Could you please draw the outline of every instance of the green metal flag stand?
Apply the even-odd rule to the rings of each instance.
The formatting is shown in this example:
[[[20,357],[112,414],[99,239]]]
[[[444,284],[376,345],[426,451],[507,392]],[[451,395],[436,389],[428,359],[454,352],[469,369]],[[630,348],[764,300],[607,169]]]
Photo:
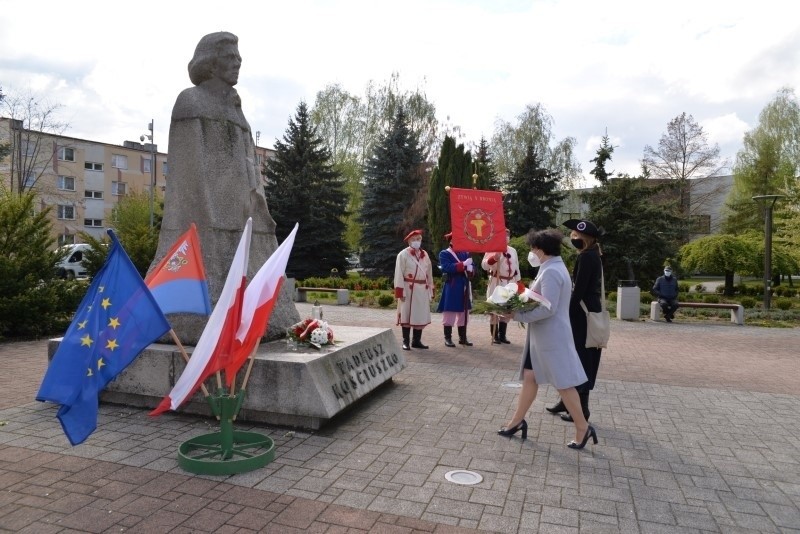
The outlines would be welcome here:
[[[266,436],[255,432],[237,431],[233,429],[233,424],[243,404],[247,386],[257,347],[251,355],[244,381],[239,392],[234,394],[233,387],[230,393],[222,386],[220,378],[217,374],[218,387],[214,395],[207,394],[205,398],[209,404],[213,413],[220,422],[220,430],[214,433],[199,435],[184,442],[179,446],[178,461],[180,467],[190,473],[205,475],[227,475],[247,472],[260,468],[274,460],[275,448],[273,440]]]

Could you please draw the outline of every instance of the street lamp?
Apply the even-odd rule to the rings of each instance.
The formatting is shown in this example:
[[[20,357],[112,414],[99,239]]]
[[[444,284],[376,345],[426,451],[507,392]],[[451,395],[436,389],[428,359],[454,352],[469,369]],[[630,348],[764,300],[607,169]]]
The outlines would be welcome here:
[[[764,289],[763,306],[766,311],[770,310],[771,287],[771,261],[772,229],[772,212],[775,202],[779,199],[784,197],[784,195],[758,195],[751,198],[757,202],[763,200],[765,208],[765,244],[764,267]]]
[[[154,192],[156,185],[156,147],[154,143],[154,120],[152,119],[148,126],[149,134],[147,134],[140,136],[140,141],[144,142],[147,138],[150,142],[151,163],[150,166],[151,176],[150,185],[149,208],[149,223],[151,228],[154,227]]]

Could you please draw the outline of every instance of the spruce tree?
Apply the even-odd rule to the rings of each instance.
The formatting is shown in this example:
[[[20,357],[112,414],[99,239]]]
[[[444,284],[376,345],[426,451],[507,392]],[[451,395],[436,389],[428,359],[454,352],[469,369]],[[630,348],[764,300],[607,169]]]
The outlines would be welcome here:
[[[371,156],[365,165],[363,197],[360,219],[362,226],[361,263],[368,275],[389,276],[393,274],[397,252],[403,247],[402,239],[411,228],[405,228],[408,211],[413,203],[419,189],[423,184],[423,173],[419,171],[423,158],[416,136],[411,132],[403,109],[399,108],[390,129],[375,146]]]
[[[328,276],[334,271],[344,274],[346,266],[347,247],[344,236],[347,197],[344,190],[344,181],[331,165],[329,152],[311,124],[306,103],[300,102],[294,119],[290,119],[283,141],[275,140],[276,155],[267,161],[265,193],[271,214],[276,223],[276,236],[280,243],[290,233],[295,223],[299,223],[299,228],[287,267],[287,275],[301,279],[311,276]]]
[[[509,191],[505,198],[506,214],[506,225],[511,231],[513,235],[524,235],[531,229],[543,229],[555,226],[555,216],[566,194],[557,190],[559,175],[547,169],[541,167],[539,157],[530,143],[523,159],[517,166],[509,181],[508,187]]]

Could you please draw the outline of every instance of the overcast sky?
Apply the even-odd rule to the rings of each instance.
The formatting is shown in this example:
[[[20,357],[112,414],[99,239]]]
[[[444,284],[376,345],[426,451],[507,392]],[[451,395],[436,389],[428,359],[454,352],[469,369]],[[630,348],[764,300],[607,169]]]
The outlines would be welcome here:
[[[556,138],[574,137],[584,176],[606,129],[616,148],[610,170],[637,173],[644,145],[656,145],[671,119],[683,112],[693,115],[724,155],[733,160],[744,133],[756,124],[758,113],[783,85],[800,90],[800,20],[791,0],[731,1],[562,0],[538,1],[495,0],[311,1],[252,2],[195,0],[191,2],[141,0],[124,3],[101,1],[0,0],[0,85],[5,92],[32,93],[63,106],[59,116],[70,125],[65,135],[116,144],[140,138],[151,118],[155,120],[155,142],[166,151],[171,110],[179,91],[191,85],[186,67],[201,36],[224,29],[237,35],[243,62],[238,87],[252,130],[261,132],[259,145],[271,147],[282,134],[301,99],[313,106],[316,93],[333,82],[360,96],[371,79],[380,84],[398,71],[403,89],[421,88],[436,106],[438,119],[461,126],[468,142],[491,137],[497,118],[513,122],[528,104],[541,103],[553,118]]]

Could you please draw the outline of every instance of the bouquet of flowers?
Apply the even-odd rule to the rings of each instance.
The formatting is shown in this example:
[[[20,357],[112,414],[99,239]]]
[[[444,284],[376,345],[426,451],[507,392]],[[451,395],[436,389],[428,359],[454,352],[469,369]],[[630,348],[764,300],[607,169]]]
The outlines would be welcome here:
[[[319,349],[324,345],[334,344],[334,334],[327,322],[310,318],[307,318],[289,327],[287,333],[288,337],[299,344],[307,344]]]
[[[522,312],[529,311],[540,305],[544,306],[549,310],[552,304],[542,295],[529,289],[521,282],[512,282],[504,286],[498,285],[487,300],[490,312],[508,315],[518,311]]]

